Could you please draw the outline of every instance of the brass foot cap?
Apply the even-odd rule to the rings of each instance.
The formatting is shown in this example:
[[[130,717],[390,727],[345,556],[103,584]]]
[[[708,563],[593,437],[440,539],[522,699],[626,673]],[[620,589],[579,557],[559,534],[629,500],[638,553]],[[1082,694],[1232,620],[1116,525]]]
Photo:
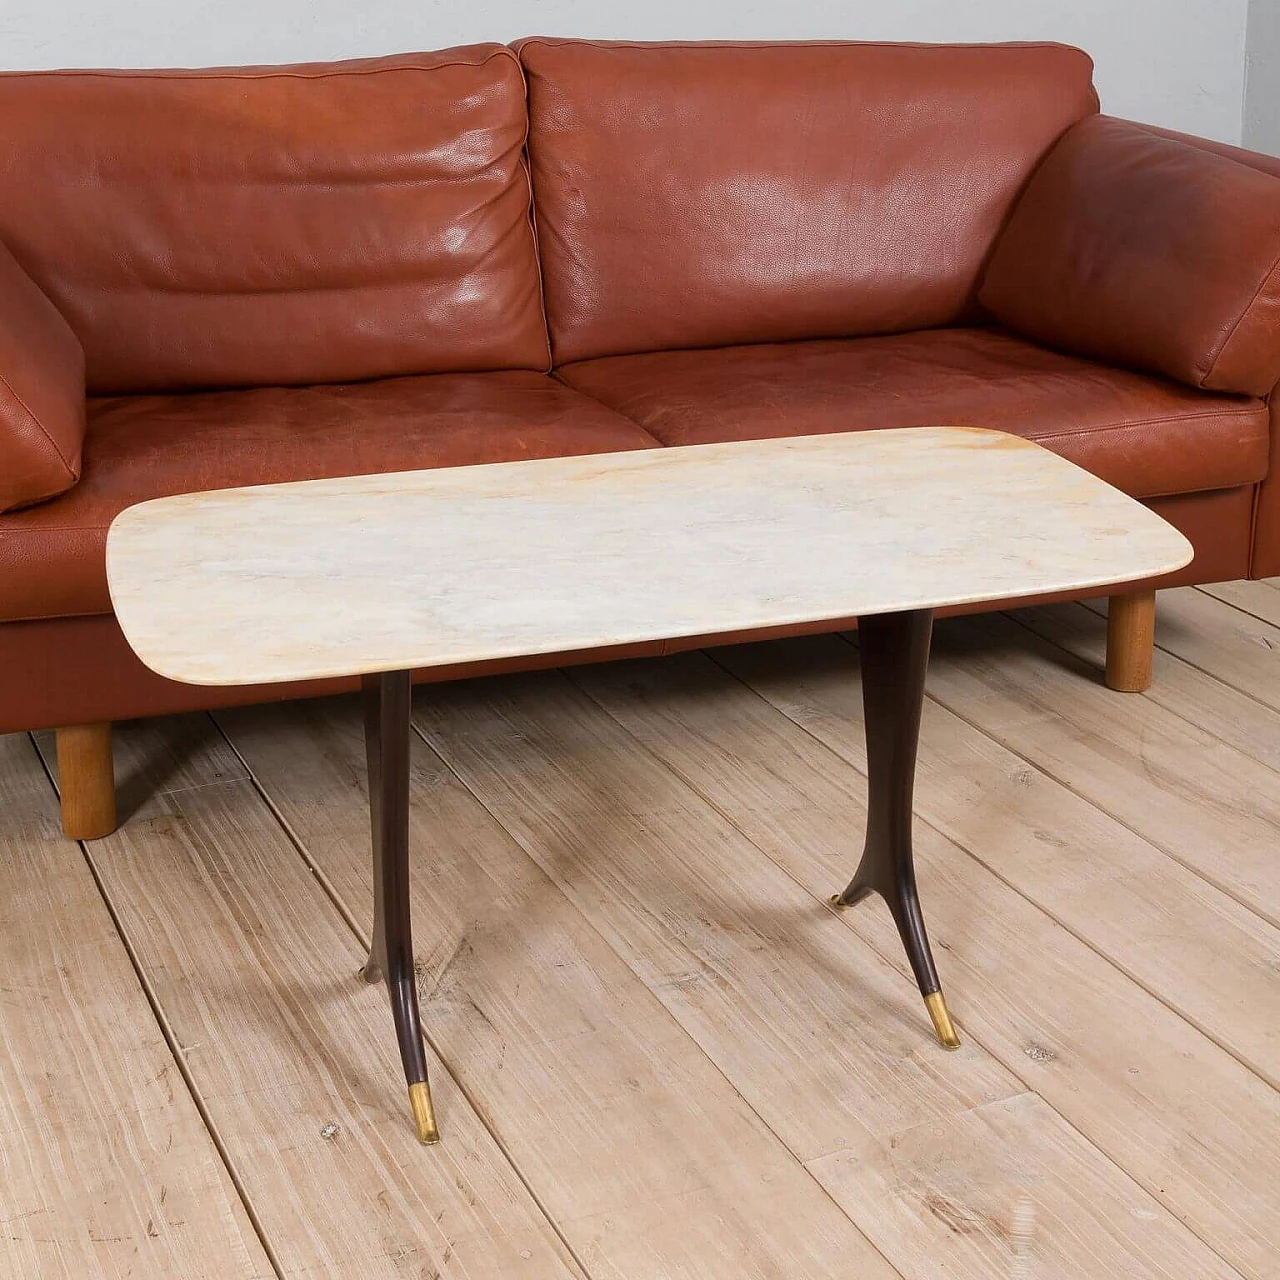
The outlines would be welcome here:
[[[419,1141],[426,1145],[438,1143],[440,1139],[436,1123],[432,1099],[428,1083],[423,1081],[409,1086],[409,1098]]]
[[[942,992],[940,991],[924,996],[925,1004],[931,1018],[938,1040],[945,1049],[954,1050],[960,1048],[960,1041],[952,1023]]]
[[[828,905],[838,910],[844,909],[848,905],[843,899],[842,894],[836,894],[830,896],[827,900]]]

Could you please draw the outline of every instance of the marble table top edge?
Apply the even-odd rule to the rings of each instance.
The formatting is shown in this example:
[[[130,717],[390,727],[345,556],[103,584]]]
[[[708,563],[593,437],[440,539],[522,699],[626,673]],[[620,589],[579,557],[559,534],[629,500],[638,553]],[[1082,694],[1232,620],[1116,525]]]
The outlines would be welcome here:
[[[513,659],[621,648],[666,640],[677,641],[705,638],[708,647],[714,647],[717,635],[734,635],[734,642],[749,643],[749,632],[830,622],[834,625],[855,617],[985,604],[1011,597],[998,592],[948,601],[946,605],[898,605],[882,608],[872,605],[859,613],[846,613],[773,617],[742,627],[719,630],[692,630],[678,635],[658,628],[652,634],[632,633],[623,641],[552,642],[540,647],[517,645],[504,652],[496,647],[473,652],[443,653],[429,661],[405,658],[389,659],[375,665],[329,666],[321,660],[316,666],[297,666],[287,674],[265,668],[256,674],[247,669],[234,679],[209,679],[178,664],[167,670],[163,655],[146,664],[155,674],[176,682],[211,688],[239,685],[273,685],[348,678],[405,670],[423,670],[497,663]],[[1019,597],[1032,607],[1038,594],[1051,599],[1063,591],[1098,589],[1101,594],[1105,588],[1131,581],[1127,576],[1088,583],[1046,587],[1041,593]],[[131,647],[137,648],[124,623],[120,626]],[[1158,571],[1154,576],[1181,568],[1186,561]]]
[[[196,685],[273,684],[401,669],[439,667],[832,621],[849,617],[1103,588],[1167,573],[1189,563],[1193,549],[1182,535],[1136,501],[1031,441],[987,429],[935,427],[688,446],[263,485],[154,499],[127,509],[111,524],[106,569],[119,624],[142,661],[161,676]]]

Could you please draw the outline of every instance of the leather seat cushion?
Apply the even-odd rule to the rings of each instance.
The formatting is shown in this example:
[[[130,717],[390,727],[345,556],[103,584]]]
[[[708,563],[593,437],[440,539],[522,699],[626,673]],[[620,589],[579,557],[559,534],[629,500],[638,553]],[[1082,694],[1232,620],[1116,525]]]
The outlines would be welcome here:
[[[657,442],[641,428],[543,374],[516,371],[479,374],[446,374],[355,384],[91,400],[80,484],[54,501],[0,516],[0,620],[110,613],[105,573],[105,539],[111,520],[125,507],[158,496],[243,485],[654,447]]]
[[[1136,497],[1189,493],[1255,483],[1268,472],[1268,409],[1261,399],[1199,391],[1181,384],[1050,351],[993,328],[934,330],[882,337],[734,347],[625,356],[567,365],[557,376],[643,426],[666,445],[840,431],[942,424],[989,427],[1032,438]]]

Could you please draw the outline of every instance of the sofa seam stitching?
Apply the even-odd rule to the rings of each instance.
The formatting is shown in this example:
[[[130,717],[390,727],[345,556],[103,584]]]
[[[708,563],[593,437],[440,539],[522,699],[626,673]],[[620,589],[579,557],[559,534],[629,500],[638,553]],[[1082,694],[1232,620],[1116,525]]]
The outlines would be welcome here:
[[[1209,362],[1208,368],[1202,376],[1201,387],[1211,378],[1226,349],[1244,322],[1250,311],[1280,268],[1280,252],[1278,252],[1270,268],[1258,285],[1248,302],[1219,344]]]
[[[74,483],[79,480],[79,471],[74,468],[61,449],[39,418],[31,409],[21,395],[17,392],[4,374],[0,371],[0,385],[28,417],[48,443]]]
[[[247,81],[261,81],[275,79],[317,80],[347,77],[363,77],[404,72],[430,72],[459,66],[479,68],[498,57],[509,57],[519,65],[519,60],[507,46],[502,46],[478,61],[455,59],[429,66],[415,63],[358,70],[337,70],[308,73],[293,71],[269,71],[253,74],[243,70],[225,71],[198,69],[151,69],[129,70],[101,69],[74,69],[15,71],[0,74],[0,85],[8,78],[97,78],[113,80],[206,81],[228,80]]]
[[[9,618],[0,619],[0,627],[14,623],[43,622],[53,622],[86,618],[107,617],[115,618],[115,611],[109,608],[105,611],[98,610],[90,613],[80,612],[69,612],[49,614],[25,614]]]
[[[1033,49],[1054,49],[1082,55],[1092,63],[1092,56],[1081,47],[1058,41],[1016,41],[954,42],[825,40],[758,40],[728,41],[724,40],[652,41],[603,40],[571,37],[528,37],[519,42],[520,51],[533,44],[547,49],[575,45],[603,49],[621,48],[647,51],[735,49],[816,48],[904,48],[937,49],[991,52]]]
[[[1258,560],[1257,541],[1261,510],[1263,485],[1268,477],[1264,476],[1261,480],[1254,483],[1250,512],[1248,539],[1248,549],[1247,572],[1250,579],[1254,579]]]
[[[671,445],[656,436],[649,426],[628,414],[623,410],[601,399],[595,392],[575,385],[562,377],[559,369],[553,366],[548,375],[565,388],[599,405],[607,411],[634,425],[649,436],[661,448],[680,447]]]
[[[1053,430],[1024,437],[1032,441],[1070,439],[1137,427],[1156,425],[1166,422],[1193,421],[1216,417],[1232,419],[1250,417],[1256,410],[1243,409],[1234,411],[1168,415],[1157,418],[1135,419],[1121,423],[1075,431]],[[62,526],[39,526],[35,529],[17,529],[0,527],[0,536],[29,536],[33,533],[89,533],[109,530],[111,523]],[[617,407],[601,399],[591,391],[564,380],[556,368],[547,374],[561,385],[598,404],[653,435],[646,425]],[[1258,481],[1241,481],[1238,485],[1253,485]],[[671,447],[662,442],[658,442],[664,447]]]
[[[1100,112],[1100,119],[1124,124],[1139,129],[1158,140],[1189,148],[1202,155],[1213,157],[1250,172],[1279,180],[1280,175],[1258,167],[1234,154],[1226,154],[1213,148],[1222,146],[1242,156],[1257,155],[1260,159],[1273,160],[1277,158],[1233,144],[1219,143],[1215,140],[1188,134],[1180,134],[1175,130],[1167,130],[1160,126],[1140,121],[1136,121]],[[1200,142],[1213,144],[1201,147]]]
[[[0,537],[7,536],[11,537],[44,533],[74,533],[83,534],[109,531],[111,524],[92,524],[65,526],[52,526],[38,525],[34,528],[18,529],[0,527]],[[21,511],[9,514],[21,515]]]
[[[530,87],[525,68],[516,51],[504,45],[515,63],[521,83],[525,118],[520,161],[524,174],[528,203],[526,220],[531,237],[537,286],[539,315],[542,322],[546,353],[546,365],[542,372],[549,377],[554,367],[554,360],[543,270],[543,258],[537,218],[532,155],[530,144],[531,128]]]
[[[1142,426],[1157,425],[1168,422],[1197,421],[1212,418],[1236,419],[1250,417],[1259,410],[1255,407],[1228,410],[1209,410],[1192,413],[1163,415],[1158,417],[1140,418],[1073,431],[1054,429],[1035,435],[1029,434],[1026,438],[1034,439],[1049,438],[1070,438]],[[552,375],[564,385],[602,404],[625,417],[626,413],[615,405],[603,400],[593,392],[560,376],[560,371],[568,365],[552,370]],[[631,420],[644,427],[644,423],[632,417]],[[1265,408],[1265,400],[1260,402],[1258,407]]]
[[[1047,431],[1038,435],[1029,435],[1028,438],[1039,439],[1071,438],[1136,427],[1151,426],[1169,422],[1196,421],[1212,418],[1234,419],[1251,417],[1257,412],[1255,408],[1221,411],[1207,411],[1184,414],[1169,414],[1158,417],[1140,418],[1073,431],[1057,429]],[[1265,409],[1265,403],[1260,403],[1260,407]]]

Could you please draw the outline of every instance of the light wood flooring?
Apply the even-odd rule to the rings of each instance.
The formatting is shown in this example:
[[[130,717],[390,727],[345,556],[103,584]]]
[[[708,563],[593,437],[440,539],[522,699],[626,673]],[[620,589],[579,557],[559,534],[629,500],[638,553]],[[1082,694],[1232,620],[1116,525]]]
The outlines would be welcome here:
[[[886,910],[874,899],[838,916],[823,903],[852,873],[864,819],[865,781],[856,637],[826,636],[418,690],[415,700],[414,907],[422,1004],[443,1144],[423,1149],[413,1138],[385,994],[358,981],[370,921],[366,799],[358,704],[348,697],[122,725],[116,743],[124,825],[112,838],[77,846],[58,835],[50,736],[0,737],[0,1277],[350,1277],[677,1280],[1152,1278],[1276,1280],[1280,1264],[1280,581],[1161,593],[1155,687],[1142,697],[1102,688],[1103,606],[1069,605],[939,622],[921,745],[916,803],[919,880],[940,970],[964,1044],[957,1054],[937,1047]]]

